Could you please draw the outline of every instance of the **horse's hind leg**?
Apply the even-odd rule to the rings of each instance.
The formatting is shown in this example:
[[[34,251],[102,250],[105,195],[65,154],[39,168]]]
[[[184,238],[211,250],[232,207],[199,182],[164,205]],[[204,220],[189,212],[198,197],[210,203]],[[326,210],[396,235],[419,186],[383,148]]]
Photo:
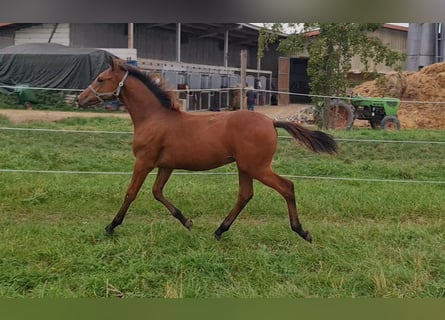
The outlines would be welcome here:
[[[106,231],[108,234],[112,234],[115,227],[116,227],[122,223],[129,207],[132,202],[136,197],[140,189],[148,174],[152,169],[152,167],[148,167],[145,163],[141,161],[136,159],[133,171],[132,179],[129,186],[123,203],[119,211],[110,224],[106,227]]]
[[[156,179],[153,186],[152,190],[153,196],[165,206],[175,218],[177,218],[186,228],[190,230],[193,224],[192,220],[185,217],[178,208],[177,208],[166,199],[163,194],[163,189],[171,174],[173,170],[165,168],[159,168]]]
[[[282,195],[285,199],[287,204],[291,228],[294,231],[304,239],[309,242],[312,242],[312,238],[309,232],[304,231],[298,217],[294,190],[294,186],[293,182],[278,175],[269,168],[254,177],[266,185],[274,189]]]
[[[237,202],[235,206],[219,227],[215,232],[215,239],[220,240],[222,233],[228,231],[230,227],[241,211],[246,205],[253,196],[253,181],[251,177],[246,173],[242,171],[239,171],[239,193]]]

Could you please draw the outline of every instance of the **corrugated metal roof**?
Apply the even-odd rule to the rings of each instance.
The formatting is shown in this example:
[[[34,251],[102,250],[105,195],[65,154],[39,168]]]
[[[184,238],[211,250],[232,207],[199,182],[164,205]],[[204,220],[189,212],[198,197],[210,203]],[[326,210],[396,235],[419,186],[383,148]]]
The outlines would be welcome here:
[[[210,38],[224,40],[225,31],[229,31],[231,42],[235,42],[239,44],[250,46],[256,46],[258,39],[258,33],[261,27],[247,23],[181,23],[181,33],[186,34],[191,34],[195,37],[204,38]],[[172,31],[176,31],[176,23],[143,23],[150,28],[155,28]],[[0,23],[0,28],[15,25],[15,23]]]
[[[258,38],[258,34],[261,27],[256,26],[248,23],[181,23],[181,34],[189,34],[199,38],[210,38],[224,40],[225,31],[228,31],[231,43],[234,43],[251,46],[257,46]],[[157,28],[172,31],[176,31],[176,23],[148,23],[148,28]]]

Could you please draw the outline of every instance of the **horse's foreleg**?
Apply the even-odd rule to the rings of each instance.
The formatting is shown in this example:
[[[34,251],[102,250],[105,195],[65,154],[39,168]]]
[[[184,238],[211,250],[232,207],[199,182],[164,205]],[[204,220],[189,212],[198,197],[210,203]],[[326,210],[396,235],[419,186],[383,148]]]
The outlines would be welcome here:
[[[148,174],[153,168],[148,166],[141,161],[136,159],[133,171],[132,179],[126,193],[123,204],[117,214],[112,221],[106,228],[106,232],[109,234],[112,234],[115,227],[116,227],[122,223],[129,207],[132,202],[136,197],[140,189]]]
[[[153,186],[152,190],[153,196],[167,208],[173,216],[179,220],[186,228],[190,230],[193,224],[192,220],[185,217],[178,208],[177,208],[166,199],[163,194],[163,189],[171,174],[173,170],[165,168],[159,168],[156,179]]]
[[[285,199],[287,204],[289,216],[290,221],[291,229],[299,235],[308,242],[312,242],[312,238],[310,232],[304,231],[298,217],[294,190],[294,186],[293,182],[282,177],[276,174],[270,169],[254,177],[266,185],[274,189],[282,195]]]
[[[221,236],[224,232],[228,231],[230,227],[239,214],[253,196],[253,181],[251,177],[246,173],[242,171],[239,171],[239,193],[237,202],[235,206],[219,227],[214,233],[217,240],[220,240]]]

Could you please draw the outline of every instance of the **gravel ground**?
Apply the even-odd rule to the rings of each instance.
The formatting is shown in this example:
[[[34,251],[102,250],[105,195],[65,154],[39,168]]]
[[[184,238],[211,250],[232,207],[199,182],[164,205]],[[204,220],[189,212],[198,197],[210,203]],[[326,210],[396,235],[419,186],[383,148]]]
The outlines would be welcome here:
[[[42,122],[50,122],[72,117],[114,117],[129,118],[128,114],[123,112],[109,113],[81,112],[56,111],[36,110],[1,109],[0,109],[0,115],[1,115],[9,119],[12,123],[19,123],[37,121]],[[263,113],[272,118],[283,119],[298,116],[299,112],[310,105],[296,104],[281,106],[257,106],[255,111]]]

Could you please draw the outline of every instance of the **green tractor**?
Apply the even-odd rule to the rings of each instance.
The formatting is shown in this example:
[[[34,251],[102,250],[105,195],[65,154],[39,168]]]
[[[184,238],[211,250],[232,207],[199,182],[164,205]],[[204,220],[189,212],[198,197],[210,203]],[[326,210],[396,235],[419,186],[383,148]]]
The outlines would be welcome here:
[[[396,98],[368,98],[359,96],[355,96],[350,98],[348,103],[340,99],[332,99],[322,108],[322,116],[326,124],[327,128],[332,129],[342,128],[347,129],[351,129],[355,119],[364,120],[368,120],[372,129],[400,130],[400,122],[396,115],[400,105],[400,100]]]

